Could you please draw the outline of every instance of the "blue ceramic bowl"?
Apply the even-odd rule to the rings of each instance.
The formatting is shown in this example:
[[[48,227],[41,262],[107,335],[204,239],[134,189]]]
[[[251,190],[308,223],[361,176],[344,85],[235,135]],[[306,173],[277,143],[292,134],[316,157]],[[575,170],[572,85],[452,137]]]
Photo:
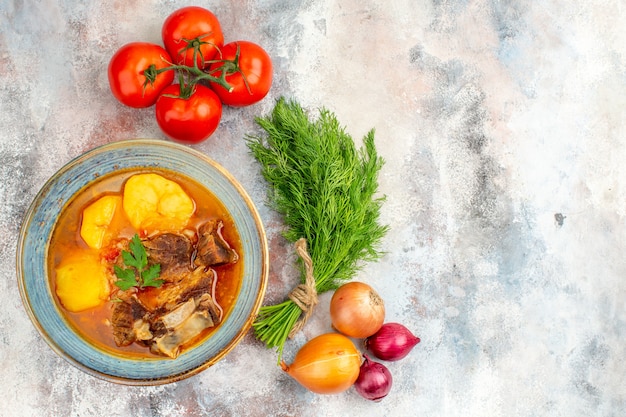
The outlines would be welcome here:
[[[56,173],[42,188],[31,205],[22,224],[17,251],[17,271],[19,288],[24,305],[35,326],[54,351],[80,369],[96,377],[115,382],[132,385],[153,385],[173,382],[195,374],[217,362],[235,347],[249,329],[262,303],[268,276],[268,249],[264,229],[257,211],[244,189],[226,170],[206,156],[188,147],[160,140],[138,139],[111,143],[94,149],[71,161]],[[74,332],[65,319],[55,301],[47,270],[47,256],[50,239],[60,212],[73,196],[99,178],[119,169],[152,167],[161,168],[180,173],[194,179],[208,189],[225,205],[234,220],[241,239],[244,264],[242,283],[236,302],[220,327],[203,343],[184,352],[176,359],[157,358],[149,359],[125,358],[108,353],[90,344]]]

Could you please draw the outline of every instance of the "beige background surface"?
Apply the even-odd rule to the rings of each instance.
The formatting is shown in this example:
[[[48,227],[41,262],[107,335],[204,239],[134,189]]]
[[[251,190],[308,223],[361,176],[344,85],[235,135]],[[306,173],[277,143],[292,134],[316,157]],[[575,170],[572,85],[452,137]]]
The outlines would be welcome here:
[[[269,96],[259,104],[243,109],[226,108],[220,128],[211,139],[195,147],[229,169],[253,197],[266,226],[273,260],[266,303],[281,301],[296,281],[293,252],[280,236],[281,219],[264,204],[266,187],[242,138],[256,129],[252,118],[268,113],[279,96],[294,98],[312,112],[323,106],[334,112],[356,140],[375,127],[378,149],[386,161],[380,177],[381,192],[387,196],[382,219],[392,227],[384,242],[389,253],[378,263],[365,265],[357,278],[374,286],[387,302],[387,318],[410,326],[423,340],[405,361],[388,364],[394,378],[393,390],[381,404],[363,401],[354,390],[336,396],[319,396],[306,391],[276,366],[276,355],[249,334],[224,360],[198,375],[178,383],[156,387],[125,387],[94,379],[60,359],[40,337],[21,304],[15,275],[15,251],[21,218],[44,181],[72,158],[100,144],[135,137],[162,138],[151,109],[135,110],[118,104],[108,90],[106,67],[116,48],[135,39],[160,43],[160,24],[171,11],[188,3],[172,1],[104,1],[0,0],[0,317],[0,367],[4,381],[0,394],[0,416],[409,416],[620,416],[626,408],[626,288],[625,199],[626,11],[621,1],[495,0],[197,1],[218,15],[227,40],[248,39],[265,46],[275,62],[275,81]],[[307,339],[329,329],[327,293],[304,331],[285,347],[287,361]]]

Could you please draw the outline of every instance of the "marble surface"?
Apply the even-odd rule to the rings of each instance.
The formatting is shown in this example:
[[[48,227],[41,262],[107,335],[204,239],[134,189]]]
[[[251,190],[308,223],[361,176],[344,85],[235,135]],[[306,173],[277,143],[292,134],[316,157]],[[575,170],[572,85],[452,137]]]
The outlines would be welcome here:
[[[154,387],[128,387],[98,380],[69,365],[48,347],[29,320],[19,296],[15,270],[15,250],[22,216],[45,180],[70,159],[100,144],[135,137],[162,138],[151,109],[137,110],[120,106],[109,93],[106,72],[109,57],[124,43],[137,40],[160,42],[160,24],[171,11],[187,3],[171,1],[0,0],[0,367],[4,381],[0,394],[0,415],[9,416],[451,416],[621,416],[626,408],[626,171],[626,10],[621,0],[455,0],[418,2],[413,0],[260,0],[196,1],[218,15],[227,40],[248,39],[263,45],[274,59],[275,79],[271,94],[259,104],[243,109],[226,108],[220,128],[211,139],[195,147],[228,168],[252,196],[263,218],[274,259],[265,303],[281,301],[296,281],[293,252],[280,236],[281,219],[264,204],[266,187],[242,137],[258,130],[252,118],[269,113],[278,96],[296,98],[306,109],[329,108],[357,140],[374,127],[379,151],[386,161],[380,177],[380,189],[387,197],[382,216],[391,228],[384,242],[389,252],[378,263],[365,265],[357,278],[373,285],[387,302],[387,319],[408,325],[423,340],[404,361],[388,364],[395,380],[391,394],[381,403],[366,402],[353,391],[324,397],[305,390],[276,366],[276,355],[249,334],[225,359],[198,375],[176,383]],[[329,329],[328,294],[324,295],[310,323],[284,350],[288,361],[306,340]]]

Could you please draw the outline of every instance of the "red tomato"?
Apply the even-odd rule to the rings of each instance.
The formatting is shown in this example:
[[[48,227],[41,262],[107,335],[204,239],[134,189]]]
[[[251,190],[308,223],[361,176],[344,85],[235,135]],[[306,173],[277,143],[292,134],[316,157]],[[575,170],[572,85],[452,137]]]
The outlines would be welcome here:
[[[138,108],[149,107],[155,103],[161,91],[173,82],[175,71],[169,70],[156,75],[153,81],[149,82],[143,72],[150,68],[158,70],[169,66],[171,59],[167,52],[160,46],[155,44],[142,42],[134,42],[122,46],[112,57],[108,67],[108,76],[111,92],[120,102],[128,106]]]
[[[210,11],[201,7],[189,6],[174,11],[164,22],[162,29],[162,39],[166,49],[174,60],[174,63],[189,66],[194,66],[194,46],[198,48],[196,59],[198,68],[205,68],[205,61],[212,60],[224,43],[224,38],[220,24],[216,16]]]
[[[191,144],[200,142],[208,138],[218,127],[222,113],[222,104],[216,94],[208,87],[197,84],[192,87],[195,91],[187,98],[182,98],[179,84],[172,84],[164,89],[156,104],[156,120],[162,131],[170,138],[178,141]]]
[[[215,62],[208,68],[212,76],[219,77],[224,70],[226,74],[225,80],[234,88],[230,92],[216,82],[209,82],[212,87],[224,104],[232,106],[245,106],[253,104],[264,98],[269,91],[272,83],[273,73],[272,61],[267,52],[257,44],[247,41],[236,41],[224,45],[222,49],[222,60],[227,61],[237,60],[238,65],[234,66],[229,62]]]

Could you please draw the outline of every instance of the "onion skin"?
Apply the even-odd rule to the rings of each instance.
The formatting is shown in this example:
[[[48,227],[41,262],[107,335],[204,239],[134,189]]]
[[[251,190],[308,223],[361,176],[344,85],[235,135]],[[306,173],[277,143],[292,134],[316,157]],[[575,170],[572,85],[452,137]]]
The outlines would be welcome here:
[[[373,361],[365,354],[364,355],[365,360],[361,366],[359,376],[354,385],[356,391],[364,398],[376,402],[381,401],[391,390],[393,379],[391,374],[387,367],[380,363]]]
[[[384,323],[385,313],[385,309],[383,300],[373,288],[364,282],[353,281],[340,286],[334,293],[331,299],[330,306],[330,314],[332,325],[336,330],[349,337],[356,338],[365,338],[372,335],[378,331]]]
[[[397,323],[386,323],[381,327],[379,331],[366,339],[364,343],[366,348],[371,352],[379,359],[390,361],[397,361],[407,356],[414,346],[420,342],[420,338],[412,334],[411,331],[401,324]]]
[[[337,333],[326,333],[312,339],[302,346],[296,355],[292,364],[288,365],[281,360],[281,368],[302,385],[314,393],[323,394],[335,394],[343,392],[352,386],[359,376],[361,361],[361,355],[351,340],[345,336]]]

